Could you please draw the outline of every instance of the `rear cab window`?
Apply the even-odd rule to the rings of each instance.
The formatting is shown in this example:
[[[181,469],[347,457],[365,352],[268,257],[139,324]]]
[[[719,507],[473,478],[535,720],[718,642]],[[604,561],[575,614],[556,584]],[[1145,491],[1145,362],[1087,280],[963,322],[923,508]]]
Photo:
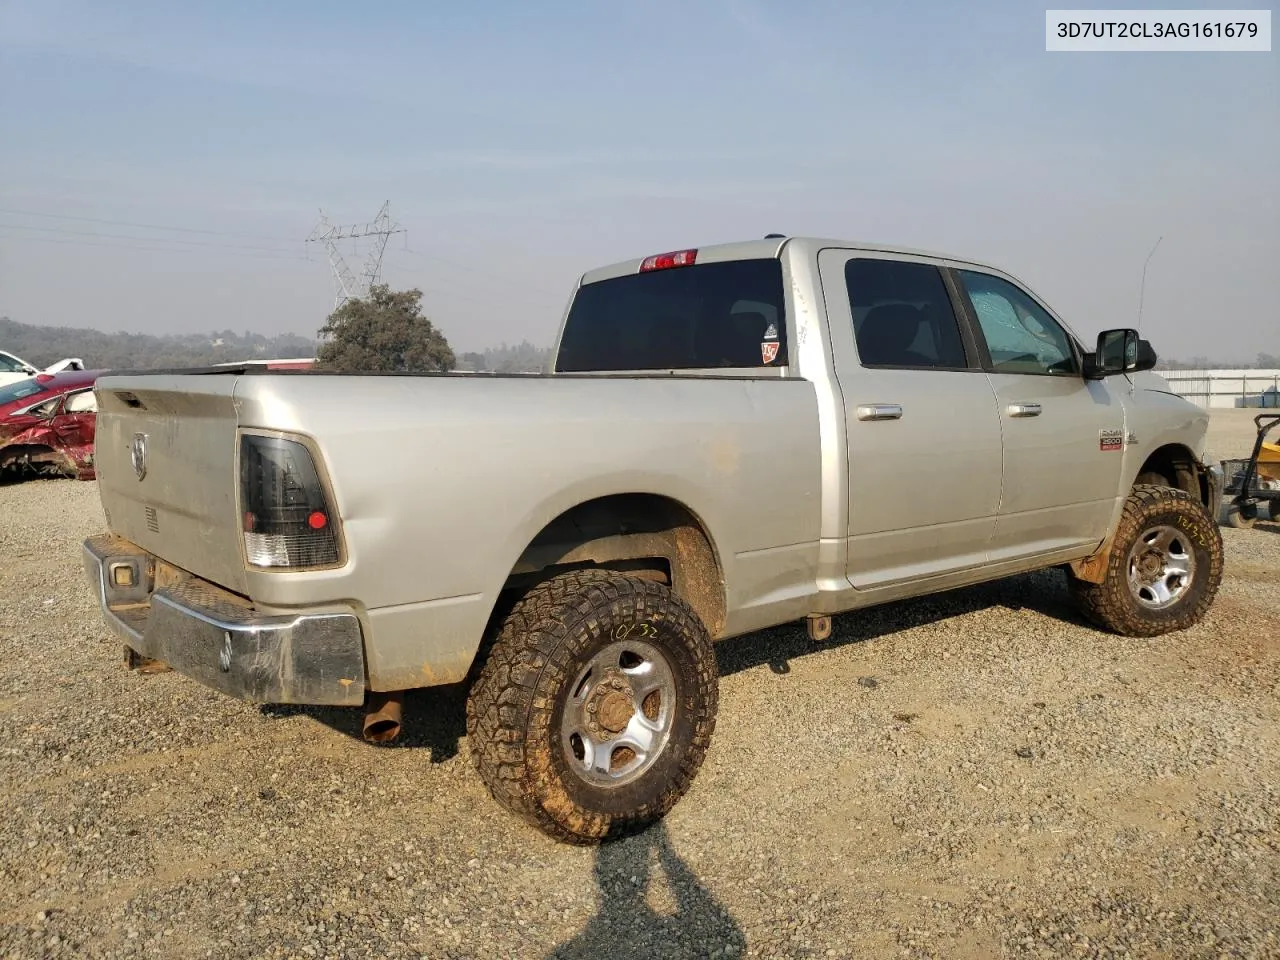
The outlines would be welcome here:
[[[612,278],[586,284],[577,291],[564,326],[556,361],[556,373],[688,370],[730,368],[779,368],[788,365],[785,301],[781,262],[775,258],[760,258],[680,266]]]

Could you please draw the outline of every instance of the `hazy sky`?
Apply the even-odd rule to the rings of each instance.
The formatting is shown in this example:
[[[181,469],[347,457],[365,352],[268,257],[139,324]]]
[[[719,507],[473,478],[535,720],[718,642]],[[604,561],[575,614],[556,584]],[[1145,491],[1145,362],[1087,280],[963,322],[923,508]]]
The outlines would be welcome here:
[[[1142,262],[1159,234],[1165,237],[1148,270],[1144,328],[1163,355],[1245,358],[1280,350],[1280,54],[1047,54],[1043,3],[709,0],[688,4],[574,2],[385,2],[0,0],[0,313],[22,322],[150,332],[231,329],[314,334],[332,305],[331,273],[323,250],[302,244],[323,210],[338,224],[371,219],[385,199],[409,233],[392,238],[383,263],[387,282],[424,289],[424,307],[461,351],[524,339],[550,343],[567,293],[582,270],[621,258],[777,232],[884,241],[988,259],[1014,272],[1051,301],[1082,334],[1135,322]],[[164,232],[70,217],[183,228]]]

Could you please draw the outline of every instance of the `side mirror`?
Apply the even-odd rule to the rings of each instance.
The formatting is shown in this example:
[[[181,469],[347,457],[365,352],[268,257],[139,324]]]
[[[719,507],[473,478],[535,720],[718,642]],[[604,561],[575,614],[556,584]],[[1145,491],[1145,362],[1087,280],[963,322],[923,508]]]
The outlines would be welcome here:
[[[1149,342],[1140,338],[1135,328],[1118,328],[1104,331],[1098,335],[1095,352],[1085,354],[1084,373],[1088,379],[1101,379],[1109,376],[1132,373],[1152,369],[1157,361],[1157,356]]]
[[[33,367],[29,365],[23,365],[22,370],[25,373],[30,376],[36,376],[40,371]]]

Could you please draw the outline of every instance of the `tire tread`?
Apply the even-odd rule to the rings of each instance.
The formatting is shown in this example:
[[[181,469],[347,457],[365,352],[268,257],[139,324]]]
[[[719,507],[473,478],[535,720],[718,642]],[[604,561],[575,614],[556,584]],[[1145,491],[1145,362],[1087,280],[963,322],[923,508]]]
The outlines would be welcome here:
[[[1198,499],[1180,489],[1161,485],[1136,484],[1129,495],[1114,537],[1105,578],[1099,585],[1067,575],[1072,596],[1084,616],[1097,626],[1125,636],[1150,637],[1188,628],[1201,621],[1212,604],[1221,581],[1224,553],[1221,532]],[[1179,515],[1180,520],[1199,529],[1203,544],[1209,555],[1208,581],[1193,606],[1179,609],[1173,617],[1146,616],[1130,595],[1125,567],[1129,550],[1135,539],[1152,518],[1171,511]]]
[[[473,763],[492,797],[509,811],[558,840],[583,845],[639,828],[666,814],[687,790],[701,765],[714,728],[718,699],[718,680],[710,637],[692,609],[662,584],[605,570],[581,570],[555,576],[533,587],[516,602],[493,641],[467,702],[466,732]],[[635,808],[625,817],[609,817],[571,804],[563,792],[549,810],[547,792],[548,764],[533,764],[531,754],[538,737],[535,726],[548,724],[555,703],[540,690],[549,671],[564,674],[573,655],[563,642],[571,624],[618,605],[643,599],[646,609],[658,610],[692,648],[702,709],[692,720],[694,735],[675,776],[656,801]]]

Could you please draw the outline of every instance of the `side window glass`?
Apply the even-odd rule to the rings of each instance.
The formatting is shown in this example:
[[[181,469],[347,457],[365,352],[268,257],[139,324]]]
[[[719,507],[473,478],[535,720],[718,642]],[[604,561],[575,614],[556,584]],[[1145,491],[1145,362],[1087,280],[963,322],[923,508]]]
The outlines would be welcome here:
[[[958,323],[944,282],[938,268],[928,264],[890,260],[854,258],[846,262],[845,273],[859,358],[864,367],[967,369],[968,364]]]
[[[993,368],[996,372],[1048,375],[1074,375],[1079,372],[1069,337],[1057,322],[1023,291],[1013,284],[992,275],[968,271],[957,271],[971,304],[991,356]]]
[[[5,354],[0,353],[0,372],[9,373],[22,372],[21,364],[15,359]]]

